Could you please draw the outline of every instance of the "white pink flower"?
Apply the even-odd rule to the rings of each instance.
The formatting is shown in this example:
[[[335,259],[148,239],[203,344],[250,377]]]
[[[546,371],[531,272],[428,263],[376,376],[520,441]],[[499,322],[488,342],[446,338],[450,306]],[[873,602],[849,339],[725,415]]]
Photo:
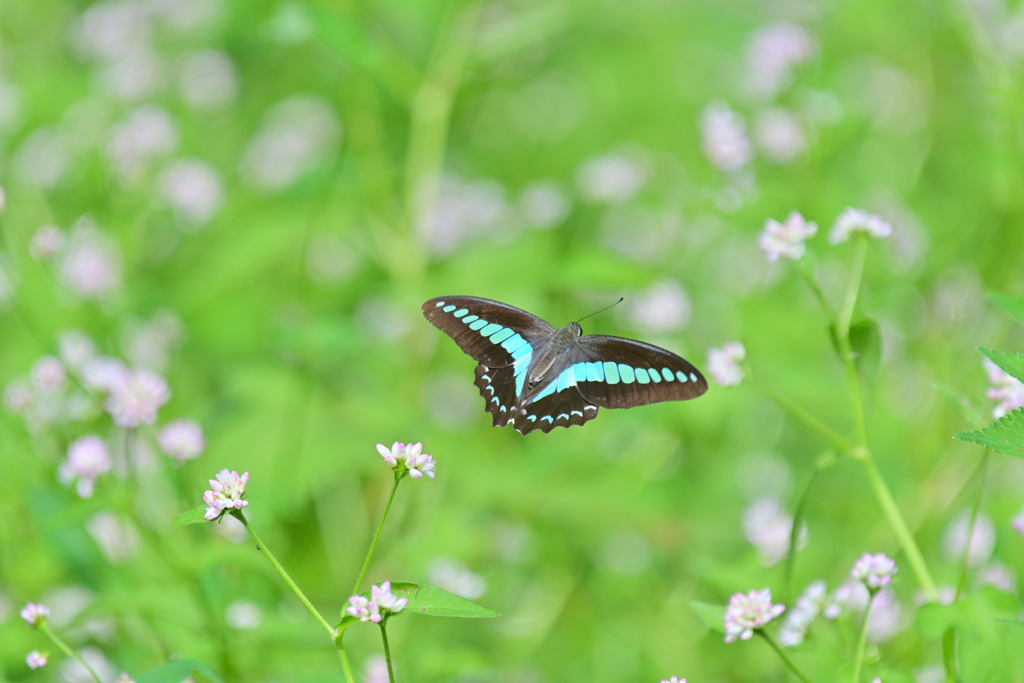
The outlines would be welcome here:
[[[863,233],[878,239],[884,239],[891,235],[893,230],[892,225],[880,217],[861,209],[847,208],[837,219],[831,231],[829,239],[832,244],[838,244],[846,241],[857,233]]]
[[[201,426],[193,420],[179,419],[171,422],[161,429],[157,435],[157,440],[162,451],[180,463],[198,457],[205,449],[206,445]]]
[[[135,428],[142,424],[152,424],[156,422],[157,410],[170,399],[170,392],[165,379],[151,371],[143,368],[135,370],[124,376],[121,382],[115,383],[110,394],[104,403],[104,407],[112,417],[115,425],[127,428]]]
[[[391,585],[390,581],[386,581],[380,584],[372,586],[371,591],[371,598],[372,602],[377,604],[380,609],[390,613],[397,613],[403,610],[408,602],[407,598],[400,598],[394,595],[391,591]]]
[[[26,657],[26,664],[32,669],[38,669],[44,667],[48,661],[47,655],[36,650],[32,650]]]
[[[708,350],[707,363],[708,371],[716,382],[723,386],[729,386],[738,385],[744,377],[744,371],[741,364],[745,357],[745,347],[739,342],[732,341],[725,344],[720,348],[713,348]]]
[[[64,366],[56,357],[48,355],[40,358],[35,362],[31,370],[32,382],[36,389],[43,393],[55,393],[63,389],[66,381],[66,372]]]
[[[372,602],[366,597],[358,595],[354,595],[349,598],[350,605],[346,609],[347,613],[363,622],[367,622],[380,623],[382,617],[379,611],[379,606]]]
[[[420,478],[425,475],[430,478],[434,478],[436,463],[431,456],[422,453],[422,443],[408,444],[408,445],[395,441],[390,450],[382,444],[377,444],[377,450],[391,468],[399,472],[402,477],[406,473],[414,478]]]
[[[240,509],[247,506],[248,502],[243,499],[249,476],[248,471],[241,475],[234,471],[225,469],[216,474],[216,479],[209,480],[212,490],[205,491],[203,499],[207,507],[204,518],[211,521],[219,517],[225,510]]]
[[[725,632],[725,642],[732,642],[737,639],[746,640],[752,636],[754,630],[759,630],[785,610],[784,605],[772,605],[770,589],[765,589],[760,591],[752,590],[746,594],[738,593],[732,596],[726,610],[724,618]]]
[[[864,582],[867,587],[873,591],[889,584],[893,575],[898,571],[894,560],[881,553],[875,554],[865,553],[855,564],[851,574],[854,578]]]
[[[32,237],[29,246],[29,253],[36,261],[47,261],[62,249],[63,249],[67,242],[67,237],[63,230],[56,226],[46,225],[39,228]]]
[[[769,262],[775,262],[780,256],[796,261],[803,257],[806,252],[805,241],[817,233],[818,227],[816,223],[806,221],[798,211],[792,211],[783,224],[773,219],[769,219],[765,222],[764,229],[759,238],[759,248],[764,251]]]
[[[679,679],[675,676],[673,676],[669,679],[663,679],[660,683],[686,683],[686,679]]]
[[[728,172],[738,171],[749,163],[754,157],[754,148],[746,133],[746,124],[742,116],[734,111],[725,102],[714,102],[703,110],[701,118],[701,130],[703,142],[703,151],[710,162],[721,171]]]
[[[999,419],[1014,410],[1024,407],[1024,384],[1004,371],[986,357],[982,362],[987,374],[990,386],[987,393],[988,397],[997,402],[993,410],[993,418]]]
[[[92,496],[95,483],[100,475],[111,470],[113,465],[106,445],[101,437],[94,435],[86,435],[76,440],[68,446],[67,459],[61,466],[58,472],[58,479],[66,485],[77,480],[76,491],[81,498],[88,498]]]
[[[827,584],[823,581],[815,581],[809,585],[797,600],[793,609],[789,611],[779,631],[778,638],[779,644],[783,647],[793,647],[803,642],[807,629],[822,610],[827,600]]]
[[[49,615],[50,611],[45,605],[29,602],[23,608],[20,612],[20,616],[24,619],[29,626],[35,627],[43,623]]]

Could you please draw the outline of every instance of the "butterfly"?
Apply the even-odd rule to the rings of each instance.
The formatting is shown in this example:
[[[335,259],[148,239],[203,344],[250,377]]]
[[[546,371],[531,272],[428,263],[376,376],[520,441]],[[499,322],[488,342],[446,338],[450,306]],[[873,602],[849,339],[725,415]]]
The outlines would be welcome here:
[[[511,424],[524,435],[536,429],[548,432],[557,426],[581,425],[597,416],[599,408],[626,408],[664,401],[693,399],[707,392],[707,381],[693,365],[667,350],[635,340],[603,335],[582,335],[580,324],[572,322],[558,330],[535,315],[501,302],[469,296],[432,298],[421,306],[426,319],[451,337],[477,363],[474,382],[486,402],[486,409],[493,417],[493,427]]]

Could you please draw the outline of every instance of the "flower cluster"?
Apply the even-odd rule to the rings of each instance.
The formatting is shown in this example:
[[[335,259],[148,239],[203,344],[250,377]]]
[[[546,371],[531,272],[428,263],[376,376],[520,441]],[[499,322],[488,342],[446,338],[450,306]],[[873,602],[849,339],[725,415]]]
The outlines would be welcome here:
[[[745,348],[741,343],[736,341],[727,343],[720,348],[709,349],[707,356],[707,365],[708,371],[716,382],[723,386],[731,386],[738,385],[744,377],[744,370],[741,364],[745,357]]]
[[[354,595],[349,598],[350,606],[345,609],[347,613],[363,622],[379,623],[387,616],[401,612],[408,603],[407,598],[399,598],[392,593],[390,580],[380,584],[372,586],[370,599],[360,595]]]
[[[743,516],[742,522],[746,539],[757,549],[765,566],[771,567],[789,554],[794,518],[787,513],[782,503],[774,498],[763,497],[756,500],[748,507]],[[808,535],[806,523],[801,523],[795,540],[796,550],[806,545]]]
[[[430,478],[435,478],[435,462],[431,456],[422,452],[422,443],[410,444],[406,445],[395,441],[390,450],[382,444],[377,444],[377,450],[391,468],[397,472],[399,477],[403,477],[407,474],[415,478],[420,478],[425,475]]]
[[[889,584],[893,575],[898,571],[893,560],[882,553],[875,554],[865,553],[855,564],[851,572],[852,577],[861,581],[872,591],[876,590]]]
[[[785,610],[784,605],[773,605],[771,601],[771,593],[769,589],[759,591],[751,590],[747,594],[737,593],[732,596],[725,612],[724,623],[726,633],[725,642],[732,642],[737,639],[746,640],[752,636],[754,630],[759,630]]]
[[[81,498],[91,498],[96,481],[100,475],[111,470],[113,466],[106,444],[103,439],[95,435],[86,435],[76,440],[69,445],[67,459],[58,470],[58,480],[63,484],[67,485],[76,482],[76,491]]]
[[[759,248],[764,251],[769,262],[775,262],[780,256],[796,261],[803,257],[806,251],[804,242],[816,234],[819,226],[814,222],[808,222],[798,211],[792,211],[783,224],[773,219],[768,219],[759,238]]]
[[[788,612],[779,632],[779,644],[784,647],[793,647],[803,642],[807,629],[817,617],[824,607],[827,599],[827,586],[825,582],[819,580],[810,584],[797,600],[793,609]]]
[[[893,231],[892,225],[880,217],[861,209],[847,208],[837,219],[830,233],[829,239],[832,244],[838,244],[848,240],[857,233],[862,233],[874,238],[881,239],[889,237]]]
[[[32,650],[26,657],[26,664],[32,669],[38,669],[44,667],[48,661],[47,655],[36,650]]]
[[[203,497],[204,503],[208,506],[203,518],[211,521],[216,519],[222,515],[225,510],[240,509],[248,505],[248,501],[244,501],[245,487],[249,478],[249,472],[240,475],[235,471],[225,469],[217,473],[215,480],[209,480],[212,489],[205,492]]]
[[[20,616],[24,619],[29,626],[36,627],[40,625],[46,620],[50,613],[49,609],[45,605],[29,602],[25,606],[20,612]]]
[[[989,359],[985,358],[983,364],[987,374],[990,387],[987,393],[988,397],[996,401],[996,405],[993,409],[993,418],[1000,419],[1012,410],[1024,407],[1024,384],[1004,371]]]
[[[660,683],[686,683],[686,679],[679,679],[675,676],[673,676],[669,679],[663,679]]]

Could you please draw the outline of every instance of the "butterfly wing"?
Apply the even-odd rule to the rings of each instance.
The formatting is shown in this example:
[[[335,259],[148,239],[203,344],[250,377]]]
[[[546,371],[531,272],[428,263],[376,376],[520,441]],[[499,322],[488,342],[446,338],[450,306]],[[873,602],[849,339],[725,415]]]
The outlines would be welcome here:
[[[634,340],[602,335],[587,335],[579,338],[576,356],[572,368],[579,392],[586,401],[597,406],[611,408],[626,408],[664,401],[693,399],[705,393],[708,387],[706,380],[696,368],[684,359],[662,348]]]
[[[424,303],[422,307],[424,316],[433,324],[451,337],[463,351],[488,368],[509,367],[518,361],[521,368],[524,360],[554,332],[554,328],[545,321],[523,310],[493,300],[464,296],[434,298]]]
[[[538,400],[521,406],[514,416],[514,428],[524,435],[535,429],[539,429],[546,433],[551,431],[555,426],[566,427],[583,424],[597,415],[598,407],[585,400],[576,386],[569,386],[559,391],[554,392]]]

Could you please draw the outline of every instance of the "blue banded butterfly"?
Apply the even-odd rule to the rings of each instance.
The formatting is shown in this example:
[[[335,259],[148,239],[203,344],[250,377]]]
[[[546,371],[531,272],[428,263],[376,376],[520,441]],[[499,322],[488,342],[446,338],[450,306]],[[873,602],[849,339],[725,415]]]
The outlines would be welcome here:
[[[525,311],[496,301],[466,296],[432,298],[421,306],[426,319],[452,338],[464,352],[478,362],[475,382],[497,427],[512,424],[522,435],[537,429],[548,432],[556,426],[580,425],[596,416],[599,408],[628,408],[657,402],[697,398],[707,391],[707,381],[693,365],[667,350],[639,341],[603,335],[582,335],[580,324],[572,322],[557,330],[545,321]]]

